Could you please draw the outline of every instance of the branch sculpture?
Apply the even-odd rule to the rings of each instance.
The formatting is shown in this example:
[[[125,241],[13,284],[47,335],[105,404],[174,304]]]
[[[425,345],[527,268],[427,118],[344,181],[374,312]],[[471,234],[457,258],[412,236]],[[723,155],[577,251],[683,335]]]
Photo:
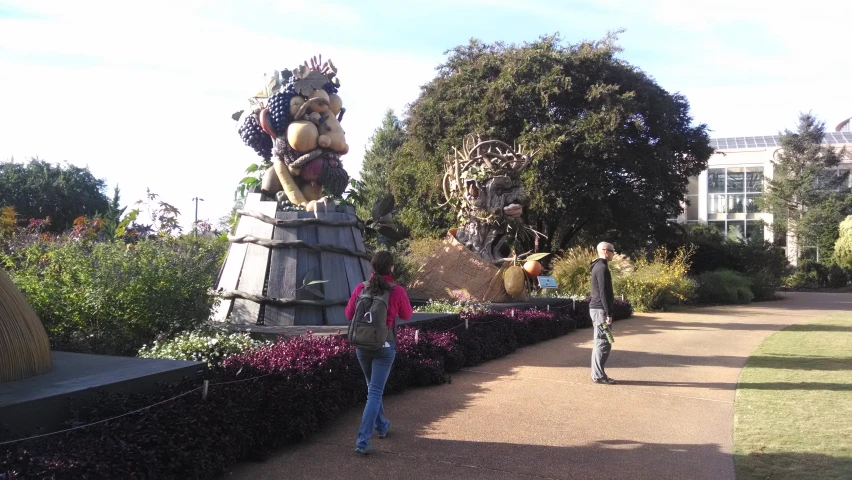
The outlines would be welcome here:
[[[511,252],[511,241],[523,230],[529,230],[521,220],[523,209],[529,202],[529,197],[521,188],[521,174],[530,166],[533,153],[525,154],[522,148],[514,148],[499,140],[482,140],[469,134],[464,138],[462,151],[456,149],[446,157],[442,188],[448,205],[455,210],[461,225],[456,232],[457,240],[487,261],[493,263],[501,263]]]

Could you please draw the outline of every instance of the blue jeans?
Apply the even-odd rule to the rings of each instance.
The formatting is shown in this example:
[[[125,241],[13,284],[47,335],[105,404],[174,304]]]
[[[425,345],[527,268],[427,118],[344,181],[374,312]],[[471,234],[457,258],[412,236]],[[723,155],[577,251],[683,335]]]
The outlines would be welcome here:
[[[368,387],[367,402],[362,417],[362,421],[359,429],[356,447],[367,447],[374,428],[381,434],[386,433],[389,423],[384,416],[382,397],[385,385],[390,373],[395,357],[395,340],[389,340],[389,346],[376,351],[356,349],[356,354],[364,374]]]

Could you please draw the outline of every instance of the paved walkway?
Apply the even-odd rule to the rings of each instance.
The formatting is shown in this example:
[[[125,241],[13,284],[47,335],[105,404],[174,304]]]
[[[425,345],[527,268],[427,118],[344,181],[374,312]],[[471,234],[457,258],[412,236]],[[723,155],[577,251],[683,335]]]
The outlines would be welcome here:
[[[265,462],[239,464],[227,478],[246,479],[312,478],[495,479],[535,478],[558,479],[733,479],[732,441],[733,407],[737,378],[748,355],[766,336],[786,326],[840,311],[852,311],[852,294],[790,293],[784,300],[739,307],[703,308],[680,313],[641,314],[614,324],[616,340],[606,371],[619,385],[593,385],[589,375],[592,330],[584,329],[550,341],[520,349],[512,355],[454,374],[452,384],[411,390],[385,398],[385,409],[394,426],[386,439],[372,438],[375,453],[365,458],[354,454],[354,443],[361,413],[360,407],[351,410],[303,444],[283,449]]]

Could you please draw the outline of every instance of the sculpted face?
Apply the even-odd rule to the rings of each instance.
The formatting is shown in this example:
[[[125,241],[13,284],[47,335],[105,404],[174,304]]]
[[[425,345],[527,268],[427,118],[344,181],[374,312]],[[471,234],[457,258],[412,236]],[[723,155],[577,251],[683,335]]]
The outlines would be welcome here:
[[[263,183],[265,194],[274,195],[282,190],[290,203],[312,209],[312,204],[326,195],[342,196],[348,184],[348,173],[343,169],[340,156],[348,153],[349,149],[341,123],[345,110],[342,99],[337,93],[339,82],[336,76],[337,70],[330,61],[323,63],[314,58],[292,71],[275,72],[267,81],[266,89],[251,100],[253,109],[245,115],[240,131],[243,141],[267,160],[272,159],[273,166],[268,169]],[[266,177],[278,177],[269,181]]]
[[[516,181],[505,174],[488,178],[483,182],[469,181],[469,192],[472,188],[477,191],[477,196],[468,198],[474,209],[490,215],[498,216],[503,215],[514,218],[520,217],[524,208],[529,202],[529,197],[520,186],[520,180]]]

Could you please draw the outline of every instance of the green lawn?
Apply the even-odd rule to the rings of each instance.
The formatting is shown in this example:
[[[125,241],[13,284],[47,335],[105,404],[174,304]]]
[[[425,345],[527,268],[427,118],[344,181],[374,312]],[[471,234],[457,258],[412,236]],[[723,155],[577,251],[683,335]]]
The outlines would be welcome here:
[[[736,394],[734,432],[734,453],[736,473],[739,480],[766,479],[852,479],[852,313],[824,318],[807,324],[791,326],[769,337],[753,352],[741,374]]]

